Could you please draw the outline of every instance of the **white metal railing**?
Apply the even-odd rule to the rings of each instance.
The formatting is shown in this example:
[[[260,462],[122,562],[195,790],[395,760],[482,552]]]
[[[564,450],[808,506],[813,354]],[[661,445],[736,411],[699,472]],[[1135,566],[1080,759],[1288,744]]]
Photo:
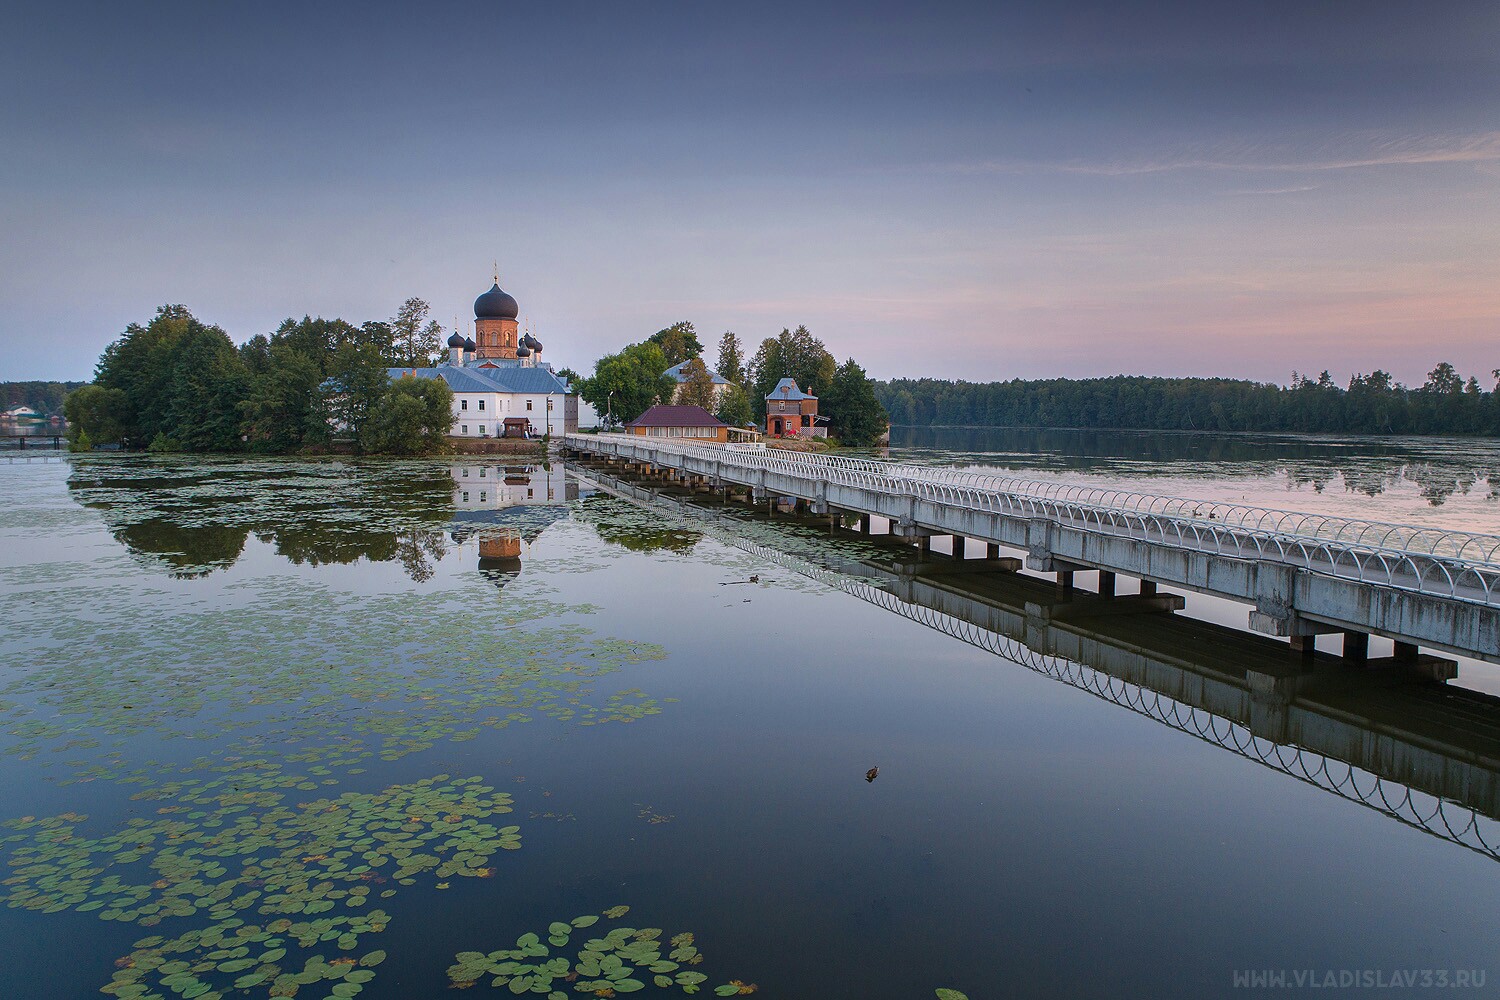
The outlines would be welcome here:
[[[1500,604],[1500,536],[1442,530],[1192,499],[1033,481],[953,470],[775,449],[751,452],[620,435],[589,435],[570,441],[583,450],[648,448],[659,454],[691,456],[727,466],[823,480],[918,498],[933,503],[1020,518],[1041,518],[1078,528],[1237,558],[1269,560],[1300,566],[1322,574],[1487,605]]]

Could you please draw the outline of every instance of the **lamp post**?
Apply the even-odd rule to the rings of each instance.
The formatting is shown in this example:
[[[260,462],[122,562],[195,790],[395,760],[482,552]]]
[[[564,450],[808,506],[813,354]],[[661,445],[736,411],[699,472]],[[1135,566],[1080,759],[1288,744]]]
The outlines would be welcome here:
[[[607,394],[607,405],[606,428],[612,427],[612,397],[614,390],[610,390]]]

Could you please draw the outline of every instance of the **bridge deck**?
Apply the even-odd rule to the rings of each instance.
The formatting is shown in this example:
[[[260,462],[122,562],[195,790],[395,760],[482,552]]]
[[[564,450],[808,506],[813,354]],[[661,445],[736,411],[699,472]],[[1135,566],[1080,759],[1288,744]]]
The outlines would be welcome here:
[[[887,518],[898,535],[950,534],[1026,551],[1029,568],[1044,571],[1103,570],[1250,604],[1253,628],[1281,637],[1339,630],[1383,635],[1402,642],[1500,663],[1500,537],[1222,505],[1204,501],[1080,490],[911,466],[771,450],[740,450],[625,435],[565,435],[563,445],[576,451],[701,476],[714,485],[747,487],[758,496],[796,496],[822,511],[835,509]]]

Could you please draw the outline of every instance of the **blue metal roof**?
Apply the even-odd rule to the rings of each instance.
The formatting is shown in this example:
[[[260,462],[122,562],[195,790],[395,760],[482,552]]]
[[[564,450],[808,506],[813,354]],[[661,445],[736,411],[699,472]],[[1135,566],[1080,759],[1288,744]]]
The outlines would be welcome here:
[[[680,383],[686,382],[687,378],[682,370],[692,359],[688,359],[666,370],[665,374],[671,376]],[[710,370],[709,373],[715,385],[726,385],[731,384],[728,380],[721,376],[717,373]]]
[[[393,380],[408,375],[420,378],[442,378],[454,392],[548,394],[568,394],[569,386],[549,370],[538,368],[510,368],[478,369],[453,366],[441,366],[434,368],[388,368],[388,376]]]
[[[772,399],[791,400],[817,399],[817,397],[811,394],[803,392],[799,389],[794,379],[788,377],[780,380],[774,389],[763,398],[768,400]],[[783,392],[784,387],[788,390]]]

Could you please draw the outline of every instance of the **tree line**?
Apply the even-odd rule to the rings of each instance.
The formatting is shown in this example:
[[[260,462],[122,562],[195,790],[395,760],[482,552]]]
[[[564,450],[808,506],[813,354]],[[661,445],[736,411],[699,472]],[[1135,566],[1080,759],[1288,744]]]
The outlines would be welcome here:
[[[7,410],[21,406],[29,407],[43,417],[62,416],[63,404],[67,395],[85,383],[78,382],[34,381],[9,381],[0,383],[0,410]]]
[[[353,324],[340,319],[286,319],[272,335],[257,335],[238,348],[222,328],[202,323],[183,305],[165,305],[145,326],[133,323],[100,356],[93,382],[69,394],[64,403],[72,446],[78,451],[109,443],[154,451],[286,453],[327,449],[338,439],[361,453],[420,454],[443,450],[451,423],[452,392],[441,379],[388,378],[388,367],[427,367],[438,350],[441,327],[426,321],[427,303],[410,298],[391,320]]]
[[[1475,376],[1464,377],[1450,363],[1438,363],[1422,386],[1407,387],[1382,370],[1352,376],[1346,388],[1337,385],[1326,370],[1315,379],[1295,373],[1289,385],[1220,378],[1166,378],[1122,375],[1107,378],[1028,380],[982,383],[932,379],[902,379],[875,383],[876,394],[896,424],[907,426],[997,426],[1158,429],[1173,430],[1324,432],[1328,433],[1500,435],[1500,368],[1491,373],[1496,385],[1486,390]]]
[[[741,427],[765,422],[765,398],[782,378],[794,378],[801,389],[819,398],[819,412],[830,419],[830,434],[844,444],[874,445],[890,424],[872,381],[852,357],[841,366],[818,338],[802,325],[765,339],[747,360],[744,345],[736,333],[727,330],[718,341],[715,371],[730,384],[718,392],[703,356],[705,349],[692,323],[683,320],[596,362],[593,376],[575,379],[581,397],[612,423],[627,423],[656,403],[674,400],[703,407],[731,426]],[[682,387],[666,370],[684,362]]]

